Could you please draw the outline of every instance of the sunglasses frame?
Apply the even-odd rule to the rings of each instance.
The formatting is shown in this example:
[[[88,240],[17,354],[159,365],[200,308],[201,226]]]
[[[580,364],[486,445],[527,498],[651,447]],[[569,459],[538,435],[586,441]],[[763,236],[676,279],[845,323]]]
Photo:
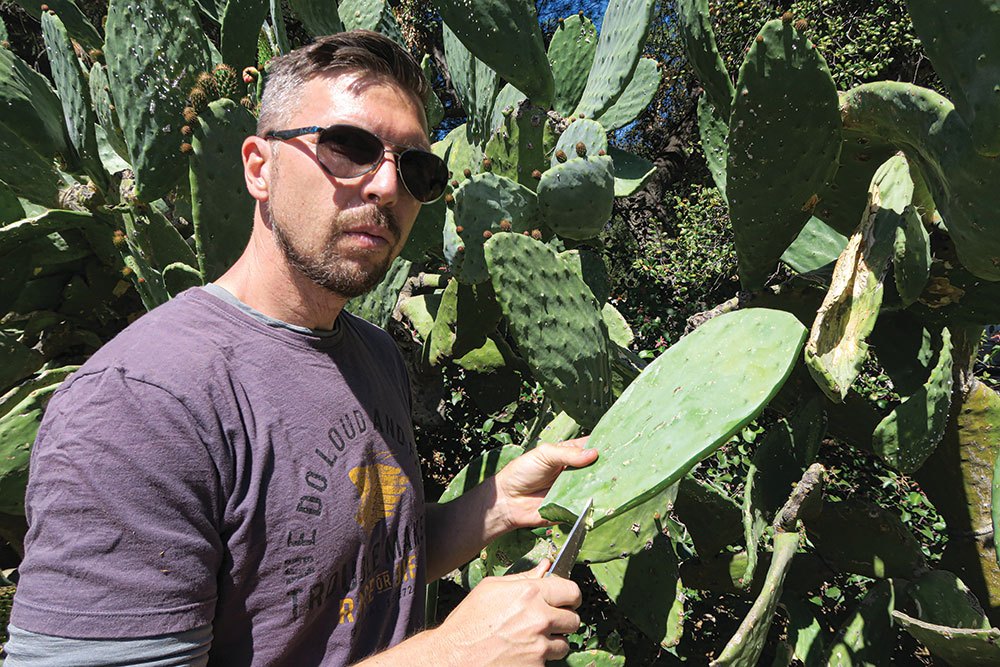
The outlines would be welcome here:
[[[335,178],[355,178],[369,174],[377,170],[385,160],[385,154],[389,153],[397,157],[394,161],[397,176],[409,194],[416,200],[422,204],[432,203],[443,196],[445,188],[442,188],[442,193],[433,199],[425,201],[419,199],[410,189],[400,167],[400,161],[403,155],[411,151],[432,156],[438,160],[444,165],[443,161],[431,151],[399,144],[389,141],[366,129],[346,123],[337,123],[326,127],[314,126],[283,130],[271,130],[264,135],[265,139],[275,139],[283,141],[309,134],[317,133],[321,135],[325,131],[336,128],[346,128],[370,135],[383,144],[381,158],[376,160],[369,168],[356,174],[340,176],[331,173],[327,167],[319,157],[319,141],[317,141],[317,160],[324,172]],[[385,148],[386,143],[394,148]],[[445,174],[447,169],[445,165]]]

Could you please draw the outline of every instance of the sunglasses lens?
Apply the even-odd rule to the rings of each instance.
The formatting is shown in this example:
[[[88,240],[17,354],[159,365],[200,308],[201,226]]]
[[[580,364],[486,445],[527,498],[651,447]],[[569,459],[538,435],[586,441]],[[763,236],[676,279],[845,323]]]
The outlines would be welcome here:
[[[442,159],[430,152],[417,149],[410,149],[405,151],[398,157],[399,171],[404,184],[412,196],[423,203],[431,202],[439,198],[444,192],[447,183],[448,173],[447,167]]]
[[[374,135],[360,128],[343,125],[335,125],[324,130],[319,137],[317,152],[317,157],[331,175],[341,178],[350,178],[364,173],[383,157],[383,146],[381,141]]]
[[[369,172],[385,156],[385,147],[378,137],[362,128],[346,125],[334,125],[324,130],[319,136],[317,148],[317,158],[332,176],[340,178],[352,178]],[[414,198],[424,203],[434,201],[442,195],[446,186],[448,175],[447,167],[443,160],[430,152],[418,149],[407,149],[397,156],[399,173],[406,188]]]

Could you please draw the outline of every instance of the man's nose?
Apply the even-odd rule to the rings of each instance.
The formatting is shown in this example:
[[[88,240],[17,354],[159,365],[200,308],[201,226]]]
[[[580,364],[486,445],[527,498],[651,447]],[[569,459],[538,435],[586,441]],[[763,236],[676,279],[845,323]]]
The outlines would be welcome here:
[[[384,206],[390,206],[396,203],[400,195],[400,189],[403,187],[398,174],[397,165],[398,154],[389,149],[384,149],[379,164],[365,178],[363,195],[365,200]]]

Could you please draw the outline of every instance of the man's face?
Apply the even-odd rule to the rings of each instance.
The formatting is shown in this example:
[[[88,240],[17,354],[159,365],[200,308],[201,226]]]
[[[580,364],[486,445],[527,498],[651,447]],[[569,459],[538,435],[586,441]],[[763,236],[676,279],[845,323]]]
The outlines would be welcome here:
[[[393,155],[386,153],[384,161],[371,173],[355,178],[335,178],[325,173],[316,158],[317,133],[281,142],[269,142],[274,153],[269,172],[269,194],[265,209],[276,242],[290,266],[317,284],[339,295],[350,298],[362,294],[377,285],[405,243],[420,206],[398,179]],[[422,120],[423,110],[416,99],[396,84],[351,73],[313,78],[302,87],[298,112],[285,129],[341,123],[359,126],[392,143],[429,148]]]

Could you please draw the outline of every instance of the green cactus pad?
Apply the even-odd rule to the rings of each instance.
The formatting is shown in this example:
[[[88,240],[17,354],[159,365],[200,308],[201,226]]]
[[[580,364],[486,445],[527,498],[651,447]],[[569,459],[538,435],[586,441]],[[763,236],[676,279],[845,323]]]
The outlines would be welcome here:
[[[726,192],[729,202],[741,282],[745,289],[757,289],[763,286],[781,255],[799,234],[827,185],[836,173],[841,143],[841,124],[836,89],[828,67],[811,42],[789,25],[775,19],[766,24],[752,45],[741,67],[730,121]]]
[[[72,159],[64,128],[62,107],[58,97],[46,78],[36,72],[8,49],[0,49],[0,103],[4,103],[4,113],[1,122],[15,132],[25,134],[25,140],[36,153],[49,159],[58,152],[66,159]]]
[[[598,39],[597,30],[592,21],[584,16],[574,14],[559,22],[549,44],[547,55],[555,83],[555,94],[553,102],[553,109],[562,116],[566,116],[572,112],[582,96],[593,61]]]
[[[510,113],[501,115],[503,121],[496,127],[485,149],[486,157],[492,161],[491,171],[496,174],[505,176],[532,190],[537,186],[537,180],[533,177],[534,172],[545,169],[547,165],[544,156],[543,138],[547,116],[545,110],[540,107],[534,106],[525,100],[511,108]]]
[[[90,94],[95,115],[104,132],[105,139],[119,157],[126,162],[129,158],[128,150],[110,91],[106,68],[101,63],[95,63],[90,72],[89,79]]]
[[[638,63],[631,79],[613,105],[600,115],[600,123],[609,131],[616,130],[625,126],[634,121],[651,103],[659,87],[661,76],[661,72],[657,61],[649,58],[641,58]]]
[[[937,446],[943,436],[951,406],[952,384],[952,349],[950,331],[946,328],[941,330],[940,341],[936,350],[937,362],[932,369],[926,382],[914,394],[904,397],[903,402],[884,418],[873,433],[872,444],[875,451],[887,463],[902,472],[909,474],[920,468]]]
[[[930,272],[931,261],[930,240],[928,232],[924,227],[920,215],[915,206],[910,206],[904,213],[902,223],[896,231],[893,262],[895,283],[902,302],[905,307],[912,305],[919,297],[925,288]]]
[[[44,364],[45,360],[40,353],[20,343],[15,336],[0,331],[0,387],[8,387],[20,381],[37,370]]]
[[[927,381],[932,369],[938,362],[938,351],[941,346],[940,327],[925,324],[919,317],[910,310],[882,313],[869,339],[881,365],[891,380],[894,389],[902,396],[909,396],[919,391]]]
[[[990,623],[979,602],[968,588],[954,573],[942,570],[930,570],[909,583],[906,592],[919,620],[952,628],[983,630],[991,628]]]
[[[670,538],[662,535],[650,539],[649,546],[628,557],[590,565],[591,570],[598,583],[624,615],[655,643],[665,648],[675,646],[681,639],[683,628],[685,593],[679,578],[678,561]]]
[[[465,122],[447,134],[438,144],[443,144],[447,151],[446,163],[451,174],[451,178],[460,182],[464,179],[464,172],[467,168],[473,173],[478,172],[483,156],[482,151],[474,145],[474,139],[472,128]]]
[[[442,104],[437,95],[431,90],[424,105],[425,114],[428,128],[432,130],[443,120],[445,112]],[[425,54],[421,61],[421,68],[425,76],[430,83],[436,81],[436,73],[433,64],[433,60],[429,54]]]
[[[535,104],[547,108],[551,105],[554,93],[554,81],[547,57],[534,3],[528,0],[511,0],[507,2],[495,2],[491,0],[471,0],[465,3],[457,3],[446,0],[434,0],[433,4],[443,18],[447,29],[453,32],[475,56],[490,65],[498,75],[526,94]]]
[[[611,378],[608,334],[601,318],[600,307],[587,286],[550,248],[528,236],[511,233],[496,234],[486,243],[485,255],[494,289],[519,350],[550,397],[576,421],[585,427],[594,425],[609,406],[611,399]]]
[[[848,239],[817,217],[811,217],[793,243],[785,250],[780,259],[797,272],[805,273],[819,269],[835,262],[847,245]]]
[[[817,617],[819,606],[787,593],[782,598],[780,603],[789,619],[788,630],[788,642],[793,645],[793,657],[801,662],[807,667],[819,667],[824,645],[823,627]]]
[[[807,332],[792,314],[763,309],[751,309],[728,313],[712,319],[656,358],[629,387],[593,431],[587,445],[600,450],[600,458],[588,468],[564,472],[548,493],[540,511],[546,519],[567,521],[593,496],[595,527],[615,514],[642,503],[660,490],[682,478],[695,464],[716,450],[763,409],[790,373]]]
[[[581,431],[581,426],[565,412],[560,412],[546,425],[538,435],[537,442],[557,443],[578,437]]]
[[[455,339],[455,331],[457,327],[458,311],[458,291],[459,281],[451,280],[441,295],[434,318],[434,322],[426,339],[423,356],[428,364],[435,366],[439,365],[447,358],[451,357]]]
[[[609,652],[597,649],[593,649],[569,653],[564,659],[555,661],[549,661],[548,664],[554,667],[624,667],[626,658],[625,656],[613,654]]]
[[[891,581],[881,581],[872,586],[856,609],[843,623],[828,647],[822,664],[839,667],[851,667],[855,665],[875,667],[892,664],[891,656],[895,645],[897,632],[893,627],[892,617],[895,600],[895,584]]]
[[[610,340],[620,347],[627,348],[634,341],[634,334],[624,317],[611,303],[605,303],[602,309],[602,317],[608,329]]]
[[[735,89],[719,53],[711,23],[708,0],[678,0],[677,9],[680,32],[688,59],[699,81],[710,98],[709,102],[718,109],[718,116],[728,122]]]
[[[423,260],[428,251],[440,248],[446,212],[446,203],[443,197],[432,203],[422,205],[405,244],[400,253],[400,257],[415,262]],[[446,194],[452,194],[451,186],[446,186]]]
[[[137,182],[136,195],[140,201],[152,201],[166,194],[183,174],[187,164],[179,149],[185,139],[180,132],[186,98],[199,73],[206,70],[210,61],[208,41],[190,4],[176,0],[150,0],[138,3],[127,0],[111,0],[108,11],[106,55],[111,93],[121,122]]]
[[[491,132],[496,131],[504,122],[506,115],[515,111],[522,101],[528,99],[523,93],[508,83],[503,86],[494,100],[491,115],[490,123],[487,129]]]
[[[171,298],[190,288],[203,285],[204,284],[200,272],[196,269],[182,262],[175,262],[164,267],[162,274],[163,282]]]
[[[432,293],[409,297],[401,304],[400,309],[421,338],[426,340],[430,334],[442,296],[438,293]]]
[[[464,370],[485,375],[494,373],[511,365],[511,360],[515,359],[516,355],[504,341],[502,337],[494,333],[489,336],[484,345],[467,353],[453,362]]]
[[[145,257],[156,268],[162,271],[167,265],[180,262],[193,267],[197,265],[196,255],[174,225],[163,215],[150,206],[140,211],[133,208],[133,216],[136,233],[132,238],[140,247]]]
[[[923,46],[931,60],[937,73],[951,94],[958,111],[971,127],[974,142],[979,153],[993,157],[1000,155],[1000,98],[997,87],[1000,76],[1000,44],[996,38],[1000,31],[1000,14],[995,0],[963,0],[945,3],[928,0],[908,0],[907,7]]]
[[[799,537],[798,532],[786,533],[775,533],[773,553],[763,588],[735,634],[729,641],[718,658],[709,663],[711,667],[731,666],[736,667],[752,667],[757,664],[764,647],[769,629],[780,599],[783,585],[798,547]]]
[[[87,175],[102,189],[106,189],[109,179],[100,159],[95,132],[96,117],[91,104],[89,88],[65,27],[59,17],[50,13],[44,13],[41,20],[44,39],[49,57],[53,77],[62,104],[63,116],[70,141]]]
[[[380,327],[385,328],[395,309],[399,295],[409,275],[411,262],[401,258],[397,257],[389,267],[383,280],[373,289],[361,296],[350,300],[346,307],[350,312]]]
[[[838,169],[834,181],[822,194],[813,213],[841,234],[848,236],[856,229],[865,208],[868,190],[875,171],[887,160],[897,153],[898,149],[891,143],[879,137],[866,133],[844,128],[842,132],[842,142]]]
[[[569,265],[580,278],[587,284],[598,303],[605,304],[611,292],[611,285],[609,280],[606,266],[600,254],[587,248],[581,248],[561,252],[558,256]]]
[[[242,140],[255,133],[256,121],[252,114],[240,105],[228,99],[221,99],[212,102],[200,117],[199,128],[192,139],[193,154],[190,159],[190,182],[198,266],[206,282],[214,281],[235,262],[243,251],[249,238],[255,203],[246,190],[240,154]]]
[[[959,266],[944,262],[932,262],[929,279],[917,302],[909,308],[925,320],[939,324],[956,323],[976,325],[986,325],[1000,321],[1000,301],[997,297],[997,288],[994,282],[984,281]]]
[[[344,31],[344,26],[337,11],[333,10],[330,3],[326,0],[289,0],[289,5],[309,33],[315,36],[336,34]]]
[[[744,536],[748,557],[746,570],[740,580],[745,589],[752,583],[757,562],[759,543],[778,510],[783,506],[803,471],[793,456],[793,437],[791,429],[785,421],[779,421],[768,430],[755,453],[747,473],[744,492],[743,513]]]
[[[589,119],[579,119],[572,121],[556,142],[556,151],[560,150],[570,157],[579,156],[576,147],[578,143],[584,143],[586,156],[593,157],[598,156],[600,151],[608,152],[607,131],[602,124]],[[561,164],[554,152],[550,158],[550,166],[555,167]]]
[[[586,118],[598,119],[616,102],[631,80],[643,50],[656,4],[653,0],[611,0],[603,17],[601,30],[592,65],[583,94],[572,115],[583,114]]]
[[[493,235],[501,232],[501,222],[510,221],[512,231],[518,233],[536,228],[538,224],[537,204],[534,193],[510,179],[487,172],[474,175],[470,180],[463,182],[455,192],[454,225],[450,226],[446,220],[445,239],[445,256],[452,271],[458,280],[467,284],[475,284],[489,280],[490,276],[482,248],[487,241],[486,231]],[[448,238],[452,230],[456,236]]]
[[[656,172],[656,168],[654,164],[636,155],[611,146],[608,150],[608,154],[612,157],[615,180],[614,197],[624,197],[632,195],[644,187]]]
[[[913,187],[905,160],[897,155],[881,166],[872,180],[869,205],[861,224],[850,240],[837,262],[829,290],[814,320],[805,352],[805,359],[813,379],[832,401],[841,402],[858,374],[867,354],[866,339],[874,326],[882,300],[884,275],[895,239],[895,230],[901,224],[902,216],[912,197]]]
[[[106,232],[110,238],[111,230],[102,221],[90,213],[57,209],[53,209],[36,216],[22,219],[4,226],[0,228],[0,247],[3,253],[7,254],[19,244],[43,237],[53,233],[71,229],[81,229],[89,227]]]
[[[660,533],[671,534],[669,516],[677,495],[679,485],[675,484],[664,489],[650,500],[622,513],[590,530],[587,534],[576,561],[588,564],[621,560],[650,548]],[[564,544],[569,524],[552,528],[552,539],[559,548]]]
[[[859,86],[841,96],[844,126],[871,137],[880,137],[904,151],[912,163],[921,165],[931,194],[946,224],[960,261],[969,272],[983,280],[1000,281],[1000,236],[989,232],[995,218],[995,183],[1000,182],[1000,161],[976,153],[972,142],[970,129],[949,100],[930,90],[896,82],[881,82]]]
[[[690,475],[683,478],[679,484],[679,490],[674,509],[675,515],[685,526],[700,557],[705,559],[716,554],[728,545],[736,542],[743,534],[740,507],[724,490],[709,482],[696,479]],[[745,567],[745,562],[734,578],[740,578]]]
[[[491,111],[498,92],[499,74],[477,57],[462,43],[446,23],[442,28],[445,53],[451,79],[457,95],[468,118],[467,128],[473,141],[478,144],[484,143],[490,132]]]
[[[488,451],[476,457],[466,466],[455,475],[442,493],[437,502],[442,503],[450,502],[494,475],[516,458],[525,452],[522,448],[514,445],[506,445]]]
[[[90,22],[85,15],[73,0],[55,0],[43,2],[38,2],[34,0],[17,0],[17,4],[35,19],[41,21],[42,14],[41,5],[46,4],[50,10],[54,11],[65,25],[70,36],[88,49],[99,49],[104,47],[104,41],[99,32]]]
[[[257,64],[257,46],[260,28],[268,13],[269,5],[268,0],[226,0],[220,19],[221,44],[220,49],[222,60],[238,71]]]
[[[916,619],[898,610],[891,611],[892,621],[928,648],[933,655],[956,667],[986,667],[1000,663],[1000,630],[995,628],[981,629],[964,629],[933,624]]]
[[[706,157],[707,164],[714,183],[725,201],[727,197],[726,191],[728,150],[729,120],[728,116],[723,116],[717,105],[706,94],[699,97],[697,109],[699,129],[699,134]]]
[[[596,157],[574,158],[553,167],[543,173],[537,189],[539,208],[542,218],[550,229],[562,237],[577,240],[584,240],[596,236],[604,227],[610,218],[613,206],[615,180],[612,158],[606,155]]]
[[[0,462],[0,512],[24,516],[24,496],[28,478],[28,466],[31,448],[36,436],[43,412],[49,400],[60,384],[77,366],[56,369],[44,372],[26,384],[11,390],[0,399]]]
[[[819,516],[803,518],[807,533],[820,555],[840,571],[876,578],[900,577],[908,579],[926,570],[926,560],[915,537],[896,515],[871,503],[852,498],[841,502],[826,502]]]

